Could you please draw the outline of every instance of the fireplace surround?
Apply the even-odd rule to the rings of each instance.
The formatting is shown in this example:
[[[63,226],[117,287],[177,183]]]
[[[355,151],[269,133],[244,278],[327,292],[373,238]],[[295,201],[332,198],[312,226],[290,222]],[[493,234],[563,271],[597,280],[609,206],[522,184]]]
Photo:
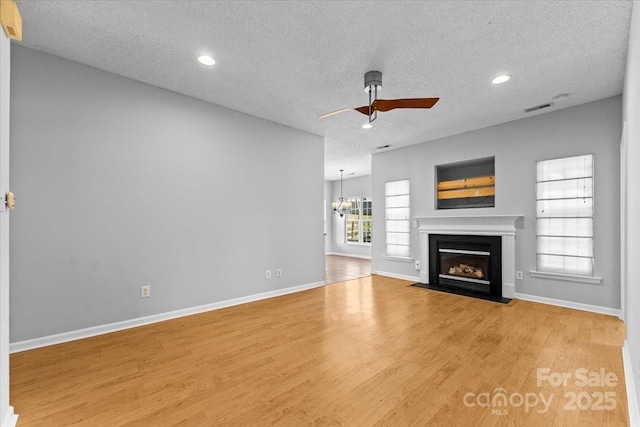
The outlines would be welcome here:
[[[491,215],[457,216],[443,216],[422,217],[414,218],[414,225],[419,226],[420,256],[420,282],[424,284],[430,284],[429,260],[431,251],[429,235],[488,236],[493,236],[500,239],[500,258],[501,294],[503,298],[515,298],[516,246],[516,238],[517,230],[522,228],[524,217],[520,215]]]

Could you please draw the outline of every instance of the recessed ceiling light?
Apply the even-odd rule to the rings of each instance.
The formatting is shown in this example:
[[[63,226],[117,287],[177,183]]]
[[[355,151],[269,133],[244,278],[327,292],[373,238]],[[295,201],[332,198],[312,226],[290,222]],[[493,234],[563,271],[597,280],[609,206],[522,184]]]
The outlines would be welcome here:
[[[216,61],[211,57],[207,55],[203,55],[198,57],[198,61],[203,64],[206,65],[214,65]]]
[[[365,129],[371,129],[372,127],[373,126],[369,123],[366,123],[362,125],[362,128]]]
[[[509,80],[511,76],[507,75],[500,75],[492,80],[493,85],[494,84],[498,84],[503,83]]]

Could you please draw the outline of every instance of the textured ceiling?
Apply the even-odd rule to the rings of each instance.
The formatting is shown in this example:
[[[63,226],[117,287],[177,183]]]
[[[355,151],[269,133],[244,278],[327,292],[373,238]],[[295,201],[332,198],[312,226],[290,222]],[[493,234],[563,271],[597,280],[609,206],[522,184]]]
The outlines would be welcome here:
[[[522,109],[550,101],[556,94],[569,93],[569,98],[540,113],[621,94],[632,1],[426,1],[422,2],[380,1],[148,1],[35,1],[19,0],[26,46],[239,111],[325,137],[325,179],[339,179],[339,168],[356,176],[370,174],[370,158],[378,146],[392,144],[392,149],[526,117]],[[317,121],[317,115],[342,108],[366,105],[367,99],[363,87],[363,74],[372,68],[384,72],[381,98],[440,97],[440,101],[432,110],[397,110],[381,114],[371,130],[360,129],[367,117],[352,111]],[[212,69],[197,63],[196,57],[207,52],[218,61]],[[503,85],[493,85],[490,80],[505,72],[513,78]]]

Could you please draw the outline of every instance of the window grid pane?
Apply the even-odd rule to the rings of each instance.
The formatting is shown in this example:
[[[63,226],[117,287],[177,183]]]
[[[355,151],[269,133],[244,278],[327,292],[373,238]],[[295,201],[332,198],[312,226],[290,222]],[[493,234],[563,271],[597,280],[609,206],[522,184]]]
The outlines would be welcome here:
[[[407,233],[399,233],[387,232],[386,235],[386,240],[388,244],[403,245],[409,246],[409,239],[410,235]]]
[[[409,220],[410,212],[410,211],[409,207],[403,207],[401,208],[387,208],[386,211],[386,219],[389,220]]]
[[[386,231],[389,232],[398,232],[409,233],[410,231],[410,226],[409,221],[401,220],[395,221],[397,220],[387,220],[386,225]]]
[[[351,199],[345,199],[352,204],[347,214],[347,219],[351,220],[355,220],[359,218],[360,212],[360,200],[358,199],[353,198]]]
[[[536,206],[537,210],[536,232],[537,238],[537,270],[542,271],[568,274],[593,276],[593,155],[588,155],[537,162]]]
[[[345,224],[345,241],[353,243],[371,243],[372,233],[372,201],[364,197],[359,197],[357,198],[347,198],[346,201],[351,203],[351,207],[347,213]]]
[[[544,181],[561,180],[589,177],[593,177],[593,154],[566,158],[541,161],[537,163],[537,181],[540,182]]]
[[[385,183],[385,194],[390,196],[395,195],[409,195],[409,180],[401,180],[399,181],[393,181]]]
[[[537,223],[537,236],[555,236],[578,237],[593,237],[593,218],[538,218]]]
[[[564,255],[582,257],[593,257],[593,249],[592,238],[588,237],[547,237],[539,236],[537,239],[538,253],[542,254],[557,255]]]
[[[410,180],[400,180],[385,183],[385,199],[386,255],[390,256],[405,257],[410,257]]]
[[[575,179],[558,181],[537,182],[537,200],[548,199],[567,199],[576,198],[593,197],[593,178],[583,178],[579,179]]]
[[[372,223],[371,219],[367,220],[363,219],[362,222],[362,242],[365,243],[371,243]]]
[[[389,256],[405,257],[409,257],[410,255],[410,251],[409,246],[403,245],[399,245],[387,244],[386,247],[386,254]]]
[[[537,200],[537,214],[538,218],[550,217],[561,218],[579,217],[590,218],[593,216],[593,199],[592,198],[570,199],[546,200]]]
[[[347,220],[346,223],[346,238],[347,242],[359,242],[359,221],[357,220]]]
[[[409,205],[409,195],[399,195],[397,196],[387,196],[386,199],[386,207],[389,208],[393,208],[408,207]]]
[[[593,258],[584,258],[538,254],[537,257],[538,266],[545,266],[543,271],[567,274],[582,275],[589,276],[593,275]]]

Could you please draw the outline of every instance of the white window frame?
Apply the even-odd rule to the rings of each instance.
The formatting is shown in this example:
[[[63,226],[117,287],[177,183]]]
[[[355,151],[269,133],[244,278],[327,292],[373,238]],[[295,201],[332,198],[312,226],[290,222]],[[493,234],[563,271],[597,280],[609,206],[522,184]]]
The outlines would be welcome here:
[[[352,220],[348,218],[351,213],[351,207],[346,214],[345,219],[344,235],[345,243],[351,245],[360,245],[369,246],[371,245],[371,241],[364,241],[364,223],[368,221],[371,225],[369,232],[369,239],[371,240],[372,227],[372,219],[363,219],[364,203],[370,203],[372,208],[372,199],[365,196],[361,196],[359,197],[349,197],[345,198],[345,202],[350,202],[350,207],[358,206],[359,211],[357,220]],[[348,233],[348,223],[355,221],[358,223],[358,240],[349,240]]]
[[[594,182],[595,156],[591,154],[538,161],[536,165],[536,271],[530,271],[531,277],[570,281],[592,283],[596,284],[601,282],[601,278],[594,276],[595,257],[593,252],[594,232]],[[566,168],[571,162],[591,162],[591,168],[574,175]],[[557,170],[551,172],[545,169],[555,166],[562,166]]]
[[[411,244],[410,237],[411,233],[410,204],[410,179],[399,180],[389,181],[385,183],[385,257],[390,259],[411,260]],[[403,187],[406,182],[406,187],[395,190],[390,189],[393,187]],[[395,250],[390,250],[392,245]],[[390,243],[390,241],[395,241],[395,243]],[[397,212],[401,212],[399,216]]]

